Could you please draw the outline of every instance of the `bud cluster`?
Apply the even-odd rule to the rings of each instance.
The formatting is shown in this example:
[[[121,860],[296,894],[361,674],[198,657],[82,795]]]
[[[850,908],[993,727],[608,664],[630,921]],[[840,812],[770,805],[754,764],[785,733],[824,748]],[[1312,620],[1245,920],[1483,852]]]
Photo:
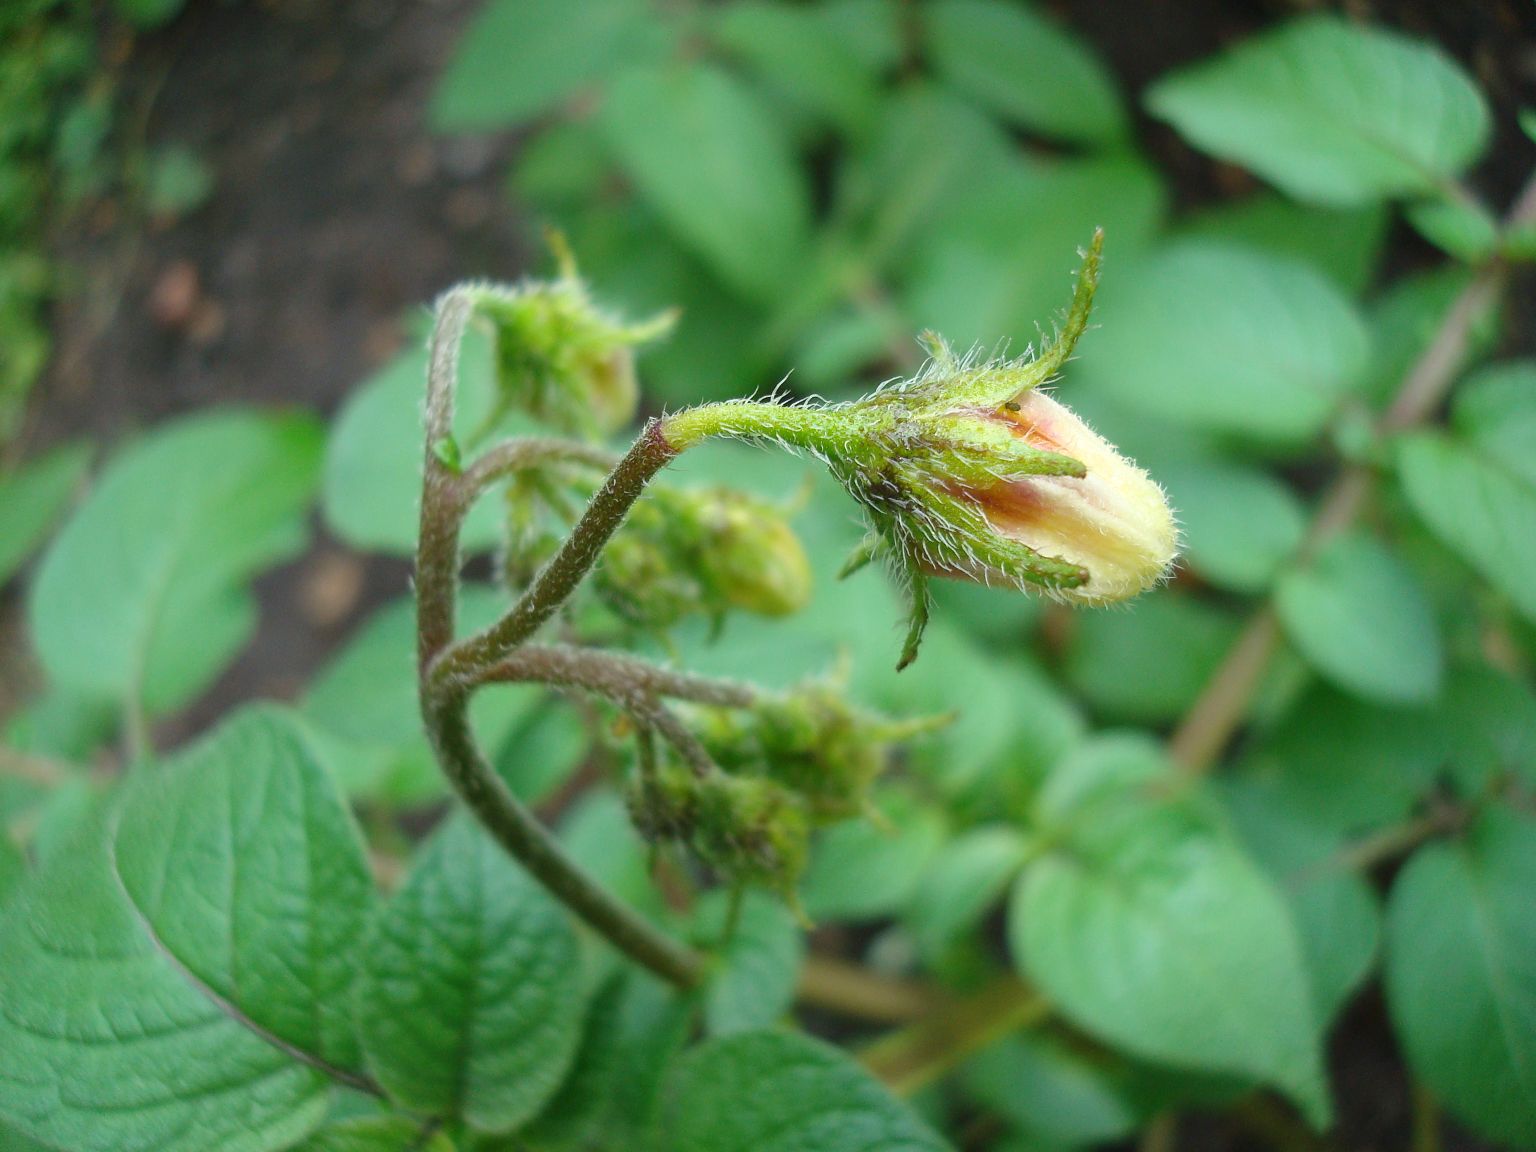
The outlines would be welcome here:
[[[811,829],[868,812],[869,787],[888,765],[894,743],[947,724],[949,717],[897,722],[852,704],[835,684],[818,680],[780,694],[765,695],[752,709],[740,710],[697,706],[680,713],[719,770],[703,775],[669,764],[640,776],[631,803],[638,828],[652,840],[684,843],[702,860],[737,882],[769,885],[791,894],[804,864],[806,839]]]
[[[747,493],[727,488],[677,488],[656,484],[605,546],[589,586],[599,602],[625,624],[650,632],[663,632],[691,616],[701,615],[719,624],[731,610],[771,617],[791,615],[807,605],[812,592],[810,563],[783,507]],[[558,473],[547,468],[515,478],[507,490],[509,540],[504,571],[509,583],[521,586],[558,545],[560,531],[595,488],[596,477],[559,479]]]

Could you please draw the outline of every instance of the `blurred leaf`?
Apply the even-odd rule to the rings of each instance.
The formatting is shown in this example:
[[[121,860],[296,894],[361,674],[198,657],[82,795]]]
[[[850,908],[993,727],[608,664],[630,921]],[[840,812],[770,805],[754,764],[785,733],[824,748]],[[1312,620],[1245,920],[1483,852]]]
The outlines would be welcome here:
[[[1307,16],[1245,41],[1220,56],[1163,78],[1146,93],[1147,107],[1204,150],[1252,169],[1298,199],[1338,205],[1360,204],[1391,195],[1430,191],[1480,158],[1489,140],[1490,116],[1482,95],[1460,67],[1438,48],[1387,30],[1351,25],[1336,16]]]
[[[1091,144],[1114,144],[1126,137],[1127,120],[1114,79],[1090,47],[1072,33],[1030,6],[987,0],[941,0],[921,10],[929,57],[938,75],[966,95],[1005,118],[1046,135]]]
[[[929,863],[903,917],[925,959],[932,963],[954,940],[977,926],[989,908],[999,900],[1013,877],[1025,861],[1031,845],[1026,835],[1007,825],[991,825],[970,829],[942,846]]]
[[[1490,368],[1458,391],[1453,410],[1453,436],[1424,431],[1407,435],[1397,444],[1398,473],[1411,506],[1439,537],[1459,553],[1526,616],[1536,621],[1536,534],[1529,530],[1536,513],[1536,469],[1531,452],[1532,434],[1536,429],[1536,364],[1521,362]]]
[[[805,951],[803,935],[793,914],[777,899],[759,891],[744,891],[734,930],[727,935],[731,892],[716,890],[706,894],[695,910],[693,937],[702,948],[717,949],[716,966],[704,993],[703,1009],[708,1034],[721,1035],[774,1026],[791,1007]]]
[[[880,813],[879,823],[861,816],[830,827],[817,840],[800,890],[805,912],[813,920],[871,920],[894,912],[911,899],[946,835],[942,813],[904,792],[886,789],[873,797],[873,808]]]
[[[591,750],[592,736],[582,718],[571,705],[545,693],[524,693],[497,701],[495,709],[484,705],[478,716],[471,716],[487,733],[486,746],[494,749],[492,764],[514,793],[525,804],[536,805],[549,798],[581,767]],[[497,743],[494,728],[506,732]]]
[[[838,33],[839,25],[829,8],[786,3],[781,0],[739,0],[711,11],[709,29],[719,45],[749,68],[790,105],[833,124],[843,133],[855,137],[867,129],[879,102],[878,76],[872,61]]]
[[[75,442],[55,449],[12,472],[0,477],[0,586],[4,585],[34,551],[61,515],[76,491],[92,457],[92,448],[84,442]]]
[[[0,827],[0,913],[6,908],[14,891],[19,887],[28,870],[27,861],[20,848],[15,845],[6,831]]]
[[[1255,593],[1264,591],[1300,545],[1306,528],[1306,512],[1287,484],[1262,469],[1207,457],[1159,467],[1155,475],[1168,492],[1182,527],[1185,547],[1185,563],[1218,587],[1238,592]]]
[[[596,996],[587,1017],[579,1053],[569,1076],[541,1114],[518,1134],[525,1146],[547,1152],[585,1152],[598,1148],[642,1148],[668,1062],[687,1042],[693,1013],[693,1002],[632,965],[618,973]]]
[[[1165,592],[1139,598],[1134,604],[1120,610],[1082,612],[1076,616],[1062,671],[1068,684],[1107,720],[1150,723],[1178,717],[1194,700],[1226,654],[1240,629],[1237,618],[1224,610],[1186,596]]]
[[[1449,770],[1463,795],[1470,799],[1484,795],[1492,780],[1512,773],[1523,777],[1527,783],[1536,783],[1536,696],[1528,684],[1483,663],[1454,669],[1438,706]]]
[[[1366,879],[1339,861],[1345,846],[1342,836],[1278,802],[1272,791],[1249,780],[1225,780],[1220,790],[1242,840],[1287,899],[1296,925],[1306,960],[1316,1016],[1325,1028],[1367,977],[1375,962],[1381,929],[1381,911],[1376,894]]]
[[[1400,873],[1389,900],[1385,983],[1389,1006],[1411,1068],[1460,1120],[1488,1139],[1529,1149],[1536,1129],[1536,912],[1530,896],[1536,889],[1536,825],[1509,809],[1493,808],[1462,838],[1422,848]]]
[[[1057,768],[1039,802],[1042,831],[1060,846],[1027,870],[1015,890],[1009,917],[1010,946],[1025,972],[1072,1021],[1134,1054],[1184,1067],[1249,1076],[1281,1087],[1319,1127],[1326,1123],[1330,1108],[1301,946],[1288,911],[1278,892],[1197,803],[1158,796],[1169,784],[1159,751],[1139,741],[1107,739],[1086,747]]]
[[[130,23],[141,29],[151,29],[167,23],[181,12],[187,0],[114,0],[114,6],[119,14]]]
[[[259,571],[298,552],[306,537],[303,514],[313,495],[321,447],[320,428],[308,417],[264,415],[242,410],[210,410],[159,428],[115,456],[45,555],[32,588],[29,619],[40,659],[52,677],[69,688],[142,705],[153,714],[173,711],[201,693],[251,637],[257,621],[256,602],[244,585]]]
[[[1422,591],[1412,575],[1388,549],[1372,538],[1357,534],[1335,538],[1307,566],[1284,573],[1276,586],[1276,608],[1287,635],[1314,667],[1340,687],[1377,700],[1400,703],[1430,700],[1440,691],[1443,657],[1438,627]]]
[[[903,50],[899,8],[896,0],[822,0],[821,6],[830,34],[844,42],[866,67],[878,72],[889,70],[900,63]]]
[[[1366,327],[1342,292],[1312,268],[1278,256],[1201,241],[1183,241],[1166,246],[1105,291],[1103,306],[1095,315],[1103,324],[1084,344],[1078,370],[1082,377],[1130,407],[1201,427],[1287,441],[1301,440],[1317,432],[1364,369],[1370,345]]]
[[[615,166],[605,140],[592,119],[557,121],[546,126],[520,147],[507,184],[514,197],[526,200],[545,212],[558,215],[579,208],[607,181]],[[575,247],[584,267],[588,265],[590,256],[584,243]]]
[[[1244,775],[1270,789],[1279,808],[1296,812],[1311,823],[1342,833],[1359,832],[1403,821],[1432,786],[1444,756],[1439,719],[1431,708],[1385,708],[1318,685],[1297,700],[1275,729],[1263,734],[1243,762]]]
[[[957,348],[1008,346],[1015,355],[1058,322],[1070,297],[1077,251],[1090,240],[1096,226],[1105,228],[1110,259],[1128,262],[1150,243],[1164,214],[1165,194],[1157,173],[1138,159],[1117,156],[1099,159],[1013,162],[994,172],[976,173],[936,211],[931,225],[919,236],[905,274],[902,296],[910,327],[940,330]]]
[[[1371,306],[1369,321],[1372,337],[1372,357],[1361,391],[1379,405],[1384,407],[1400,388],[1412,366],[1423,356],[1457,298],[1470,282],[1471,270],[1452,265],[1430,272],[1398,278]],[[1498,309],[1490,306],[1475,316],[1466,346],[1457,358],[1456,372],[1486,353],[1499,336]]]
[[[1048,1034],[1021,1031],[989,1047],[968,1063],[962,1074],[966,1089],[987,1108],[1003,1117],[1033,1142],[1029,1147],[1070,1148],[1119,1140],[1131,1135],[1141,1121],[1137,1110],[1102,1063]]]
[[[118,819],[114,858],[123,889],[146,930],[194,983],[273,1042],[360,1075],[361,1057],[352,1023],[351,989],[363,934],[376,901],[362,839],[337,789],[307,748],[299,729],[280,709],[258,708],[241,712],[167,766],[145,768],[129,787]]]
[[[1276,194],[1262,193],[1202,210],[1182,222],[1178,231],[1183,236],[1240,244],[1310,264],[1351,296],[1357,296],[1373,283],[1381,258],[1391,216],[1386,207],[1377,203],[1349,209],[1324,208],[1294,202]]]
[[[211,168],[197,153],[186,147],[173,145],[156,150],[148,158],[148,171],[144,195],[146,208],[152,216],[180,217],[196,209],[206,202],[213,189],[215,177]]]
[[[447,1135],[431,1129],[431,1122],[402,1116],[389,1115],[354,1118],[326,1125],[294,1148],[293,1152],[404,1152],[454,1152],[454,1145]]]
[[[507,128],[545,112],[582,89],[607,79],[622,65],[661,58],[669,48],[667,31],[643,0],[586,0],[575,7],[561,0],[490,0],[467,29],[431,103],[433,126],[450,132]]]
[[[377,920],[365,948],[364,968],[355,999],[361,1041],[374,1075],[390,1096],[404,1107],[427,1114],[460,1117],[475,1128],[494,1131],[514,1127],[535,1115],[560,1085],[575,1056],[584,1008],[576,937],[562,906],[516,866],[474,821],[463,813],[453,816],[421,850],[406,879]]]
[[[397,357],[350,393],[331,426],[325,450],[322,507],[327,524],[340,539],[356,548],[407,556],[414,554],[417,538],[424,435],[421,412],[426,390],[426,351],[420,346]],[[467,334],[461,354],[454,427],[461,444],[466,445],[490,417],[494,403],[494,378],[490,339],[473,329]],[[496,500],[481,500],[465,520],[461,543],[467,551],[484,551],[499,543],[503,532]]]
[[[751,90],[726,73],[705,64],[627,69],[614,79],[598,120],[618,161],[640,193],[673,232],[730,285],[749,297],[770,299],[792,278],[806,248],[810,221],[809,195],[799,165],[774,118]]]
[[[1446,197],[1419,202],[1409,207],[1405,213],[1409,222],[1419,234],[1446,253],[1469,263],[1485,259],[1497,249],[1500,238],[1500,226],[1498,220],[1478,203]]]
[[[862,1148],[891,1152],[943,1152],[948,1146],[849,1056],[820,1041],[790,1033],[736,1033],[698,1046],[675,1063],[669,1076],[655,1132],[660,1145],[676,1152],[822,1152],[829,1149]]]
[[[674,239],[652,213],[632,204],[619,214],[603,206],[566,221],[584,268],[600,288],[601,298],[620,304],[628,315],[648,315],[675,306],[682,312],[677,326],[666,338],[639,351],[639,368],[646,396],[674,407],[750,393],[758,384],[756,347],[761,325],[760,315]]]
[[[249,1020],[212,996],[151,936],[113,869],[107,815],[98,809],[93,818],[77,826],[69,843],[50,855],[13,901],[0,934],[0,964],[9,988],[20,989],[0,1015],[0,1112],[31,1137],[52,1147],[92,1150],[154,1149],[158,1152],[275,1152],[292,1144],[321,1122],[327,1109],[328,1081],[321,1073],[254,1030]]]

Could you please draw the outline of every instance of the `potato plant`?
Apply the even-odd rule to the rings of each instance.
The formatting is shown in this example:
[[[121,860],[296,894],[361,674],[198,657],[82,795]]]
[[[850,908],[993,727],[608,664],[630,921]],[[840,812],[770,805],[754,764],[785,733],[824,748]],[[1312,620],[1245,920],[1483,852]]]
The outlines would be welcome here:
[[[1218,1114],[1286,1148],[1317,1146],[1359,1104],[1329,1069],[1328,1042],[1350,1007],[1380,990],[1415,1102],[1420,1147],[1449,1125],[1503,1148],[1536,1148],[1536,362],[1504,319],[1536,256],[1536,183],[1497,205],[1478,191],[1496,124],[1478,85],[1434,45],[1332,15],[1297,16],[1152,83],[1139,106],[1254,189],[1229,203],[1177,214],[1126,94],[1090,46],[1040,8],[1002,0],[741,0],[710,6],[491,0],[458,47],[432,105],[442,131],[527,130],[510,182],[519,207],[554,227],[548,276],[458,285],[436,300],[414,349],[359,386],[333,420],[243,406],[196,411],[105,453],[68,443],[0,478],[0,578],[21,590],[40,682],[5,724],[0,760],[0,1148],[114,1152],[674,1149],[704,1152],[1164,1147],[1182,1114]],[[357,551],[410,559],[412,575],[290,699],[243,702],[191,739],[169,739],[264,625],[252,582],[303,552],[320,529]],[[1386,279],[1387,236],[1417,237],[1434,266]]]

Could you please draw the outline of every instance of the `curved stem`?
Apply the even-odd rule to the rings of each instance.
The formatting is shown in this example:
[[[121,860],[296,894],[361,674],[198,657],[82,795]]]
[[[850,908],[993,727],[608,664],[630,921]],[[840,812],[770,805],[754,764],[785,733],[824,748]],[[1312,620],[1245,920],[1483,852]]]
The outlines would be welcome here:
[[[456,792],[496,840],[553,895],[622,952],[672,984],[684,989],[696,986],[705,974],[702,958],[662,932],[610,893],[571,859],[556,839],[514,796],[479,751],[467,720],[468,693],[452,687],[424,697],[423,709],[434,751]]]
[[[558,610],[579,584],[650,480],[679,453],[663,434],[660,422],[653,419],[607,478],[562,546],[538,573],[511,610],[490,627],[451,648],[436,659],[428,674],[434,684],[469,683],[485,668],[499,660],[525,641]]]

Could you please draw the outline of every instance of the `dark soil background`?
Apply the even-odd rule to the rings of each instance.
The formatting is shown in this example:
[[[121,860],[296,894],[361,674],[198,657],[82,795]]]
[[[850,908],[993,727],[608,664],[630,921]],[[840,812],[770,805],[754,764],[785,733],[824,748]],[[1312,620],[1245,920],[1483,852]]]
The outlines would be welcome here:
[[[64,227],[55,247],[77,284],[55,312],[55,360],[36,394],[21,448],[25,454],[80,434],[104,445],[173,415],[215,402],[294,403],[331,415],[349,389],[398,349],[402,318],[456,280],[477,276],[516,279],[537,248],[502,186],[513,138],[434,138],[424,120],[426,100],[477,0],[193,0],[180,18],[153,36],[108,45],[108,58],[120,72],[131,146],[185,144],[212,167],[217,181],[208,203],[175,224],[141,219],[113,201],[90,206]],[[1536,14],[1528,0],[1347,2],[1340,5],[1220,0],[1072,0],[1047,3],[1103,51],[1130,94],[1174,66],[1196,59],[1300,9],[1333,6],[1433,40],[1469,66],[1496,107],[1497,143],[1471,181],[1495,206],[1507,204],[1536,160],[1536,150],[1514,125],[1519,106],[1536,104]],[[321,534],[309,555],[262,580],[263,626],[258,641],[184,726],[195,730],[238,698],[291,695],[365,611],[408,587],[405,565],[356,556]],[[1379,998],[1367,992],[1335,1032],[1334,1068],[1343,1116],[1328,1146],[1363,1151],[1409,1147],[1413,1106]],[[1142,141],[1170,178],[1183,207],[1243,193],[1252,180],[1189,150],[1165,127],[1142,120]],[[1194,1118],[1183,1121],[1170,1147],[1208,1149],[1268,1148],[1261,1123]],[[0,683],[20,684],[17,592],[0,594]],[[1436,255],[1401,226],[1389,239],[1388,271],[1433,263]],[[1531,350],[1536,302],[1527,293],[1511,312],[1505,346]],[[1481,1148],[1446,1126],[1446,1149]]]

